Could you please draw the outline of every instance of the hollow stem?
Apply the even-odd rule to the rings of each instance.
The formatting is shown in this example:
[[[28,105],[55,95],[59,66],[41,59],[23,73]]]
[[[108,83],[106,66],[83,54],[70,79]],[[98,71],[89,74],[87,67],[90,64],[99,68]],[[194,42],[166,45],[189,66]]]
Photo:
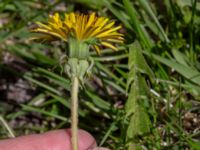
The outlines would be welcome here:
[[[71,140],[72,146],[72,150],[78,150],[78,95],[79,85],[79,81],[77,77],[74,77],[72,80],[71,102],[71,122],[72,136]]]

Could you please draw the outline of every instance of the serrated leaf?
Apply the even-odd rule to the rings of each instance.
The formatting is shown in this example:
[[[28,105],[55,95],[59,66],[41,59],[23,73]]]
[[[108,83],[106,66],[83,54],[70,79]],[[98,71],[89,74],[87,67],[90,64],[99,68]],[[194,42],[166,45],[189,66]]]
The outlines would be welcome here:
[[[131,141],[129,146],[129,150],[131,146],[132,147],[134,142],[134,138],[139,135],[142,135],[149,132],[150,130],[151,123],[149,118],[148,114],[144,108],[140,106],[137,106],[135,112],[131,117],[129,125],[127,131],[127,141]],[[133,150],[132,148],[131,150]]]
[[[143,56],[141,50],[142,52],[142,49],[138,41],[134,42],[131,46],[130,44],[129,51],[130,49],[129,65],[130,69],[135,66],[135,67],[143,73],[144,73],[150,76],[151,77],[153,77],[153,73],[152,70],[151,70]]]
[[[133,83],[134,77],[135,79],[136,72],[139,72],[147,75],[151,77],[152,78],[154,76],[152,70],[151,70],[143,56],[141,51],[142,49],[138,41],[135,42],[129,46],[129,57],[128,66],[130,71],[129,72],[127,83],[127,91],[130,85],[132,81]]]
[[[128,116],[136,111],[137,101],[138,93],[138,89],[137,82],[135,82],[131,85],[131,89],[129,94],[128,99],[126,103],[125,109],[126,113],[126,117],[128,117]]]
[[[145,78],[143,75],[145,74],[150,77],[153,77],[153,73],[146,62],[142,54],[141,49],[139,42],[138,43],[137,41],[130,45],[129,50],[129,61],[128,63],[129,71],[130,69],[127,84],[127,89],[128,89],[130,85],[131,87],[126,104],[125,109],[126,114],[126,118],[129,122],[127,129],[127,132],[126,141],[128,144],[128,150],[134,150],[138,149],[136,142],[137,138],[135,138],[139,135],[142,135],[150,131],[150,125],[151,125],[148,113],[147,112],[145,105],[148,103],[147,98],[149,90],[146,83]]]
[[[135,136],[137,135],[141,135],[149,132],[150,131],[150,127],[151,125],[149,117],[146,111],[143,107],[141,107],[141,106],[137,108],[136,112],[132,117],[130,124],[132,124],[134,125],[130,127],[130,132],[133,128],[134,129],[132,134]],[[133,123],[134,122],[136,123]]]
[[[140,100],[141,102],[144,98],[146,101],[146,96],[148,95],[148,91],[149,91],[145,81],[144,78],[139,75],[140,76],[136,76],[133,83],[132,83],[130,92],[129,93],[128,99],[126,103],[125,112],[126,110],[126,115],[127,117],[132,114],[135,113],[136,109],[136,107],[140,104]]]

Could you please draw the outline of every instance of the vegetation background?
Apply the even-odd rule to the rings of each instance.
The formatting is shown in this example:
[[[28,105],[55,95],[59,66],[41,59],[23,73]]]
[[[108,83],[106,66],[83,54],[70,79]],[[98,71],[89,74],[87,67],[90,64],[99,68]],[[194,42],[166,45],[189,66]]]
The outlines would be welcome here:
[[[62,69],[59,64],[59,59],[65,51],[65,45],[54,42],[53,45],[35,43],[29,39],[34,35],[28,30],[35,26],[34,21],[46,21],[49,14],[56,12],[64,13],[73,11],[87,13],[95,11],[100,16],[105,16],[116,21],[124,27],[121,31],[125,36],[126,42],[119,47],[119,51],[114,53],[109,49],[104,49],[99,57],[91,51],[92,56],[95,61],[93,73],[87,81],[85,87],[80,91],[79,127],[88,131],[94,135],[99,144],[114,150],[138,150],[142,149],[155,150],[200,150],[200,41],[200,3],[196,0],[95,0],[0,0],[0,126],[0,139],[34,133],[40,133],[55,129],[70,127],[70,83],[66,76],[62,73]]]

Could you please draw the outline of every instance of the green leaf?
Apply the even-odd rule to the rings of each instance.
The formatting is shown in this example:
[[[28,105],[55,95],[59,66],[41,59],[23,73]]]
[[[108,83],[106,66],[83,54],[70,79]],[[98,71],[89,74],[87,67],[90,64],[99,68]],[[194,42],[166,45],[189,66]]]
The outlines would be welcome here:
[[[59,85],[68,90],[70,90],[70,81],[67,79],[63,77],[62,76],[55,73],[49,71],[43,68],[39,68],[39,67],[34,70],[39,73],[40,76],[43,76],[54,82]]]
[[[74,0],[76,1],[83,4],[88,6],[94,9],[98,9],[102,8],[103,4],[104,4],[103,1],[99,1],[89,0]]]
[[[143,56],[141,51],[142,49],[138,41],[135,42],[129,46],[129,57],[128,64],[130,71],[128,76],[127,87],[127,91],[131,83],[134,79],[137,71],[138,72],[139,72],[147,75],[151,77],[152,79],[154,75],[152,71],[148,65],[146,61]]]
[[[187,63],[188,62],[189,62],[188,58],[182,53],[176,49],[172,49],[172,53],[175,58],[177,62],[187,67],[189,67]]]
[[[108,67],[98,62],[95,62],[95,64],[98,69],[99,70],[103,71],[105,73],[110,77],[114,79],[116,83],[117,83],[123,87],[126,87],[126,83],[121,80],[120,79],[120,78],[115,75]]]
[[[124,12],[114,7],[111,3],[112,2],[110,2],[107,0],[103,0],[105,6],[117,17],[120,21],[124,23],[124,24],[127,28],[132,29],[132,28],[130,24],[128,21],[127,17],[124,13]]]
[[[142,135],[149,132],[150,131],[151,123],[147,112],[143,107],[139,106],[138,105],[135,109],[135,112],[132,116],[130,120],[130,125],[128,127],[127,133],[127,137],[130,138],[130,139],[135,137],[139,135]]]
[[[137,103],[138,91],[137,82],[134,82],[131,87],[130,93],[129,94],[128,99],[125,106],[126,116],[128,116],[136,111]]]
[[[144,104],[141,104],[141,102],[144,102],[146,100],[149,90],[146,84],[146,82],[143,77],[139,76],[136,76],[133,83],[132,83],[130,92],[129,93],[128,99],[125,106],[126,116],[128,117],[130,115],[135,113],[136,109],[136,106],[137,108],[139,104],[140,105],[143,107]]]
[[[41,87],[49,91],[58,95],[61,95],[61,92],[58,90],[54,88],[49,85],[43,83],[31,77],[27,74],[25,74],[24,77],[26,79]]]
[[[143,52],[148,55],[152,58],[164,64],[173,69],[174,69],[183,76],[194,83],[198,84],[199,86],[200,84],[200,72],[197,70],[193,68],[185,66],[179,63],[172,59],[172,60],[158,56],[158,55],[146,52]]]
[[[63,121],[68,121],[68,119],[64,117],[54,113],[46,111],[40,108],[36,108],[31,106],[25,105],[21,104],[23,105],[21,105],[23,110],[27,111],[40,113],[44,115],[56,118]]]
[[[128,65],[130,70],[134,67],[140,72],[150,76],[151,77],[153,77],[154,76],[152,71],[148,65],[142,54],[142,49],[138,41],[135,42],[129,46],[129,60]]]
[[[125,118],[129,121],[128,125],[126,133],[127,133],[126,137],[126,141],[128,145],[128,150],[139,149],[140,149],[140,145],[139,148],[136,143],[138,135],[142,135],[150,131],[151,122],[150,121],[148,113],[145,106],[148,102],[147,95],[148,97],[149,90],[145,80],[144,74],[148,75],[149,77],[153,77],[153,74],[151,70],[145,60],[142,54],[141,49],[139,42],[137,42],[137,41],[130,45],[129,50],[129,60],[128,65],[130,70],[127,83],[127,87],[131,86],[131,87],[125,107],[126,116]]]
[[[130,18],[130,21],[133,29],[136,33],[141,42],[143,43],[145,47],[150,48],[152,47],[152,41],[150,39],[150,37],[149,39],[146,33],[148,32],[144,32],[144,28],[142,28],[140,23],[136,12],[137,12],[134,7],[132,3],[131,4],[130,0],[123,0],[124,5],[124,9],[125,9],[127,13]]]
[[[169,40],[167,36],[164,31],[164,30],[158,20],[151,8],[149,3],[151,2],[144,0],[139,0],[140,5],[141,5],[148,14],[152,19],[155,23],[158,28],[159,32],[160,31],[166,42],[169,42]]]
[[[199,150],[200,148],[200,142],[194,141],[190,139],[189,141],[188,139],[188,142],[193,149],[195,150]]]
[[[102,99],[96,95],[88,91],[86,91],[86,94],[90,97],[94,104],[100,108],[108,111],[110,109],[111,105],[107,102]]]

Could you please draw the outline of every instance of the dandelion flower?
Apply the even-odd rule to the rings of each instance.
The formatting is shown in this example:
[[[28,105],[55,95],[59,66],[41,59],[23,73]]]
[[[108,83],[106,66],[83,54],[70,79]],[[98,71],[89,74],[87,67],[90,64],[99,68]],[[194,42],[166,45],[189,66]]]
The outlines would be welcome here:
[[[104,46],[110,48],[114,50],[117,50],[117,48],[114,44],[123,43],[124,39],[122,34],[118,32],[121,27],[122,26],[115,26],[115,22],[108,19],[109,18],[101,17],[97,17],[95,13],[91,13],[90,15],[87,15],[79,13],[75,13],[71,12],[73,13],[65,14],[63,20],[57,12],[53,15],[49,15],[49,18],[47,23],[46,24],[39,22],[35,23],[39,26],[31,31],[38,33],[40,33],[43,35],[36,37],[36,39],[40,39],[44,41],[49,41],[58,40],[60,39],[66,42],[68,42],[70,37],[73,37],[80,41],[84,41],[89,42],[91,46],[95,49],[97,53],[100,53],[100,46]]]

